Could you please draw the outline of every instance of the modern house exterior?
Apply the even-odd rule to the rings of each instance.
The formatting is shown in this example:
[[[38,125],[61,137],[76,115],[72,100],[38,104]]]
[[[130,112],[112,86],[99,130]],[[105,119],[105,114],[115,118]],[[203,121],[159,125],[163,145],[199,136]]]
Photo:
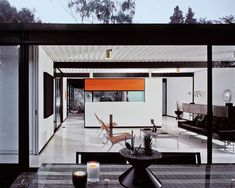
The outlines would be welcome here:
[[[42,72],[47,72],[52,76],[52,80],[58,78],[63,78],[61,95],[63,103],[61,122],[67,117],[67,82],[65,78],[80,77],[86,80],[93,79],[112,79],[112,73],[99,75],[92,72],[92,77],[90,71],[70,72],[65,69],[87,69],[91,70],[100,69],[149,69],[145,72],[143,71],[135,73],[115,74],[115,78],[122,77],[130,81],[130,77],[144,80],[144,87],[135,89],[126,88],[122,91],[145,91],[144,99],[146,103],[126,106],[129,111],[137,106],[137,110],[132,114],[132,120],[136,117],[134,122],[125,117],[125,112],[121,113],[122,105],[108,108],[109,104],[104,104],[107,111],[103,110],[100,114],[108,114],[111,108],[117,110],[111,111],[123,125],[127,124],[129,128],[133,126],[139,128],[138,123],[147,126],[147,121],[154,118],[159,122],[163,114],[163,107],[162,78],[169,78],[169,83],[172,87],[168,91],[168,95],[182,96],[188,101],[179,101],[183,103],[193,103],[206,105],[207,125],[207,164],[213,163],[212,141],[214,137],[213,126],[213,105],[225,105],[221,98],[224,90],[232,88],[232,79],[235,57],[235,26],[228,24],[224,25],[204,24],[193,25],[163,24],[126,24],[120,25],[84,24],[0,24],[0,65],[0,115],[1,119],[0,150],[5,151],[12,146],[11,150],[16,152],[17,160],[7,161],[0,163],[0,174],[11,174],[12,170],[19,172],[27,171],[30,167],[30,152],[39,154],[53,135],[55,120],[50,114],[45,118],[45,105],[47,110],[51,107],[46,105],[52,101],[45,102],[45,82]],[[87,49],[87,53],[91,51],[90,47],[101,49],[101,53],[105,53],[106,48],[121,48],[126,46],[127,51],[123,54],[126,58],[110,61],[85,58],[81,62],[73,56],[68,60],[63,59],[62,51],[71,50],[71,55],[74,48]],[[101,108],[99,103],[90,103],[85,104],[85,119],[84,128],[96,127],[94,114]],[[145,47],[141,60],[128,58],[128,51],[132,52],[141,47]],[[148,70],[163,69],[199,69],[203,72],[158,72]],[[52,103],[52,112],[55,116],[56,82],[48,87],[53,87]],[[218,68],[227,68],[224,72],[219,74],[223,76],[232,76],[224,80],[219,77],[212,77],[220,71],[214,70]],[[154,48],[161,50],[166,47],[169,52],[163,54],[165,58],[159,58],[159,54],[155,54]],[[176,97],[167,103],[171,105],[171,114],[164,114],[175,116],[173,105],[177,102]],[[177,86],[181,78],[187,78],[185,82],[193,84],[189,86]],[[204,92],[204,98],[196,98],[195,91],[201,94],[202,88]],[[185,55],[172,53],[186,51]],[[98,91],[115,90],[119,89],[99,89]],[[34,131],[38,132],[38,138],[34,138]],[[55,48],[61,47],[60,51],[56,52]],[[151,56],[155,57],[151,60],[145,60]],[[95,92],[95,88],[85,90]],[[202,58],[193,57],[194,53]],[[12,63],[3,62],[4,58]],[[50,132],[44,126],[50,126]],[[38,118],[35,124],[34,118]],[[13,128],[17,131],[12,133]],[[219,104],[214,103],[220,100]],[[57,59],[52,57],[57,55]],[[115,49],[112,54],[115,55]],[[138,52],[132,54],[138,55]],[[151,53],[147,52],[152,49]],[[157,89],[153,88],[158,85]],[[200,83],[200,87],[196,84]]]

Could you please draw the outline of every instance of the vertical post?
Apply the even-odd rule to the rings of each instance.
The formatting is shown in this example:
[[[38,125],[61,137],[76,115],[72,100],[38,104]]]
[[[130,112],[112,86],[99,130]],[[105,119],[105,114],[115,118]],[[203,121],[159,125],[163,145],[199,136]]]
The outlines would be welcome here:
[[[91,71],[89,75],[90,78],[93,78],[93,72]]]
[[[208,117],[207,126],[207,162],[208,164],[212,164],[212,120],[213,116],[212,105],[212,69],[212,45],[210,44],[211,45],[207,45],[207,89],[208,93],[207,98],[207,119]]]
[[[63,77],[60,77],[60,105],[61,103],[60,108],[60,118],[61,116],[60,120],[61,118],[60,125],[62,123],[64,119],[63,114],[63,104],[64,106],[63,102],[63,98],[64,94],[63,89]]]
[[[114,115],[110,114],[109,119],[109,125],[110,131],[110,135],[113,136],[113,116]]]
[[[194,87],[195,82],[194,78],[194,74],[193,72],[192,83],[192,103],[194,104],[195,103],[194,98],[194,94],[195,90],[194,92],[195,88],[195,85]]]
[[[28,66],[29,60],[29,46],[24,44],[23,43],[20,47],[19,54],[19,83],[19,164],[22,171],[27,170],[29,167],[29,82],[29,78],[28,80],[29,74],[29,64]]]
[[[67,99],[66,98],[67,102],[67,108],[66,106],[67,110],[67,118],[69,114],[69,110],[70,98],[70,86],[68,80],[67,81],[67,95],[66,93]],[[84,96],[85,98],[85,95]]]

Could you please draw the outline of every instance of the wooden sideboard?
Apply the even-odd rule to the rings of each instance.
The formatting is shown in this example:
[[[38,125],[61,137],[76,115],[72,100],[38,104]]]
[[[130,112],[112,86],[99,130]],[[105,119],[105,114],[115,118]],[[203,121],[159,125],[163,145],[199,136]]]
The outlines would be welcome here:
[[[214,105],[213,108],[213,116],[220,117],[230,118],[231,117],[235,114],[235,107],[231,106],[218,106]],[[182,104],[183,112],[185,112],[198,114],[202,114],[206,115],[207,113],[207,105],[199,104],[194,104],[184,103]]]

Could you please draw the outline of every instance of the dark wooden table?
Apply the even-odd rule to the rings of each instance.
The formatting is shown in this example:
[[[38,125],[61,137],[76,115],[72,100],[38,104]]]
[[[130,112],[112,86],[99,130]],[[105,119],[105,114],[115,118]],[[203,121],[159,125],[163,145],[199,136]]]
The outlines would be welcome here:
[[[148,168],[161,180],[163,188],[227,188],[231,188],[232,183],[235,178],[235,165],[192,165],[152,165]],[[86,165],[64,164],[46,164],[41,167],[31,180],[31,174],[23,173],[20,175],[12,186],[12,187],[16,187],[43,188],[73,188],[72,179],[72,172],[76,170],[86,170]],[[119,176],[131,166],[129,165],[101,165],[100,172],[100,177],[101,181],[97,184],[87,184],[87,188],[102,188],[106,187],[113,188],[117,188],[122,187],[118,180]],[[109,179],[109,184],[105,185],[104,179]],[[234,188],[235,186],[235,180],[234,181]]]

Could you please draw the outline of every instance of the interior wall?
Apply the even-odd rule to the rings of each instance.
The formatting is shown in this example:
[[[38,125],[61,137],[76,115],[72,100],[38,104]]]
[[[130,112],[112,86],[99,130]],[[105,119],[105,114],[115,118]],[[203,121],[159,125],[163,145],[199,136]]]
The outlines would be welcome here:
[[[176,106],[177,100],[180,107],[182,107],[182,103],[191,103],[192,101],[192,96],[187,93],[191,91],[192,91],[193,85],[193,78],[191,77],[168,77],[167,80],[167,115],[176,117],[175,110],[176,112]],[[189,118],[189,114],[188,113],[184,113],[183,116],[183,118]]]
[[[223,106],[225,105],[225,101],[223,99],[223,94],[224,90],[229,89],[233,90],[232,91],[233,95],[235,94],[235,84],[233,84],[235,80],[235,69],[233,68],[213,68],[212,76],[213,76],[213,94],[212,98],[213,100],[213,105],[219,105]],[[200,97],[195,97],[195,103],[198,104],[207,104],[207,70],[205,69],[206,70],[196,72],[194,73],[195,81],[195,91],[202,91],[202,96]],[[235,103],[235,97],[232,97],[232,103]]]
[[[44,92],[43,76],[43,72],[46,72],[50,74],[51,75],[53,75],[53,62],[50,58],[46,53],[42,47],[39,47],[39,57],[38,76],[38,85],[39,89],[38,90],[39,93],[38,98],[39,103],[37,104],[39,105],[38,109],[38,113],[39,123],[38,122],[39,130],[38,128],[39,134],[39,151],[41,150],[53,134],[54,132],[53,118],[53,114],[47,118],[44,119],[43,115],[44,113],[44,99],[43,94],[44,96],[43,90]]]
[[[67,117],[67,78],[63,78],[63,122]]]
[[[196,95],[194,99],[195,104],[207,104],[207,69],[199,71],[198,71],[194,73],[194,91],[197,92],[195,91],[199,91],[201,92],[201,96],[196,97]]]
[[[109,114],[113,114],[113,121],[117,123],[121,126],[141,126],[150,125],[150,119],[154,119],[156,123],[161,123],[162,115],[162,78],[145,78],[145,102],[86,102],[85,109],[85,126],[88,127],[99,126],[98,122],[94,114],[95,113],[105,122],[109,122]]]
[[[223,98],[223,94],[225,90],[230,89],[232,92],[232,100],[231,102],[235,104],[235,96],[234,98],[235,90],[235,68],[213,68],[213,105],[219,105],[224,106],[226,102],[225,102]]]

